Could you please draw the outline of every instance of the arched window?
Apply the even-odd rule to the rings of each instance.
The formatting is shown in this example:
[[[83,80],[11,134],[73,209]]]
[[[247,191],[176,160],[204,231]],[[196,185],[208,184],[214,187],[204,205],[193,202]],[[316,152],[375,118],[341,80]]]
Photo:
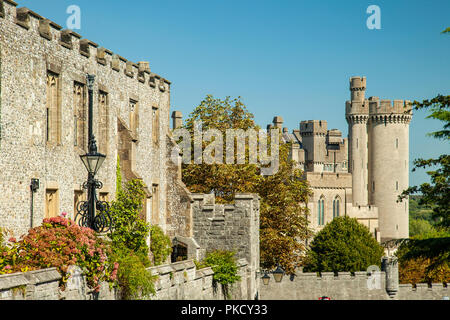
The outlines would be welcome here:
[[[336,197],[333,201],[333,218],[338,217],[339,217],[340,204],[340,200],[338,196],[336,196]]]
[[[318,225],[324,225],[324,199],[322,196],[318,201]]]

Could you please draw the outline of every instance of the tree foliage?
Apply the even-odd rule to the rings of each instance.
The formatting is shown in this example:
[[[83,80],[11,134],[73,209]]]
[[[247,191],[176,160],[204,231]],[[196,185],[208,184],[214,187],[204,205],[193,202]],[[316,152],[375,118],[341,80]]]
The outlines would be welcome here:
[[[419,205],[424,205],[432,208],[434,219],[439,221],[438,225],[446,228],[450,227],[450,208],[449,204],[450,194],[450,154],[441,154],[438,158],[424,159],[415,159],[413,171],[419,168],[431,168],[427,173],[430,177],[431,183],[424,183],[419,186],[413,186],[402,192],[399,198],[401,201],[410,195],[419,194],[423,195],[419,199]],[[440,95],[430,100],[425,100],[422,102],[414,101],[413,105],[416,110],[425,109],[429,109],[431,113],[427,118],[431,118],[439,120],[444,123],[442,130],[430,133],[430,136],[446,141],[450,140],[450,96],[445,96]]]
[[[294,162],[289,160],[289,144],[281,144],[279,152],[279,170],[275,175],[261,176],[261,167],[256,164],[249,164],[248,143],[246,143],[246,160],[244,164],[226,164],[224,151],[222,164],[218,163],[208,164],[183,164],[183,181],[191,192],[206,193],[215,193],[216,201],[224,203],[233,201],[235,193],[257,193],[261,198],[260,205],[260,219],[261,263],[266,268],[272,268],[279,264],[289,273],[294,272],[295,267],[299,265],[301,254],[304,250],[304,241],[308,236],[306,200],[310,191],[306,183],[301,179],[302,171],[295,168]],[[217,99],[209,94],[194,110],[186,121],[184,126],[193,138],[195,121],[202,120],[203,130],[216,129],[222,134],[224,143],[226,142],[226,129],[259,130],[259,126],[254,123],[253,116],[239,98],[235,99],[228,97],[224,100]],[[203,144],[203,151],[207,144]]]
[[[223,156],[222,164],[218,163],[208,164],[204,163],[200,164],[191,163],[182,165],[182,179],[191,192],[207,194],[213,192],[218,203],[224,203],[233,201],[235,193],[240,193],[251,192],[255,187],[259,180],[259,170],[257,165],[248,163],[242,164],[226,164],[224,151]],[[194,137],[194,126],[196,121],[202,121],[202,127],[203,131],[211,129],[218,129],[224,138],[227,129],[241,129],[245,130],[252,129],[260,129],[254,123],[252,114],[248,112],[244,104],[239,99],[232,99],[228,97],[223,100],[217,99],[209,94],[194,110],[186,120],[184,126],[191,133],[191,137]],[[202,150],[205,150],[206,144],[205,141],[202,146]],[[225,143],[225,137],[222,142]],[[215,142],[214,138],[211,142]]]
[[[420,194],[418,204],[428,207],[432,210],[432,217],[436,222],[435,226],[437,230],[444,232],[443,236],[424,238],[417,238],[408,240],[402,239],[403,242],[408,242],[408,252],[403,259],[429,259],[432,268],[436,268],[439,266],[445,266],[450,260],[450,238],[447,233],[450,227],[450,155],[445,153],[436,158],[415,160],[413,171],[419,168],[430,168],[427,173],[430,177],[431,183],[424,183],[419,186],[413,186],[402,192],[398,199],[401,201],[411,195]],[[445,96],[440,95],[430,100],[425,100],[422,102],[414,101],[413,105],[416,110],[425,109],[431,110],[427,117],[443,122],[443,129],[429,134],[429,136],[449,142],[450,136],[450,96]]]
[[[432,242],[440,243],[450,235],[449,232],[432,230],[434,231],[413,237],[413,241],[404,242],[396,252],[399,262],[399,279],[400,283],[409,283],[413,284],[420,283],[450,283],[450,267],[448,262],[448,258],[441,261],[442,256],[436,256],[432,251],[432,255],[427,249],[427,246]],[[441,250],[445,256],[446,252],[445,247],[450,244],[443,242]],[[423,254],[421,256],[417,256],[417,250],[423,250]]]
[[[345,216],[335,218],[322,229],[315,237],[307,254],[305,268],[305,270],[314,272],[365,271],[369,266],[374,265],[380,266],[384,251],[383,247],[374,238],[367,227],[359,223],[356,219]]]
[[[169,236],[165,235],[163,231],[160,227],[156,225],[152,225],[150,235],[151,233],[150,245],[150,249],[153,257],[153,261],[154,265],[159,265],[165,262],[168,257],[172,251],[172,246]]]
[[[308,211],[305,205],[308,199],[310,192],[306,181],[302,179],[302,171],[295,168],[295,163],[289,160],[289,144],[284,144],[280,146],[280,165],[277,174],[263,177],[256,186],[256,192],[261,196],[260,219],[260,239],[261,261],[262,266],[269,269],[274,268],[278,264],[282,266],[286,273],[291,274],[295,272],[295,268],[301,264],[305,249],[305,240],[311,235],[311,231],[307,228],[307,219]]]

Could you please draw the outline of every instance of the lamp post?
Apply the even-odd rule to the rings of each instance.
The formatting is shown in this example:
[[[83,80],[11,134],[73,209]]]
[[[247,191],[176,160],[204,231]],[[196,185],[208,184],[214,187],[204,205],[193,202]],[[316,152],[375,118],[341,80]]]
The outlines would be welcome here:
[[[106,156],[98,152],[95,138],[93,134],[92,126],[93,118],[93,89],[95,78],[95,76],[87,74],[88,95],[89,99],[88,114],[88,153],[80,156],[81,160],[88,171],[88,177],[87,181],[83,183],[83,189],[87,189],[88,196],[87,201],[80,202],[77,206],[77,214],[75,218],[79,225],[81,226],[90,228],[97,232],[106,232],[110,230],[112,222],[109,213],[109,206],[107,202],[97,200],[96,189],[101,189],[104,185],[98,180],[94,178],[100,168],[106,157]]]

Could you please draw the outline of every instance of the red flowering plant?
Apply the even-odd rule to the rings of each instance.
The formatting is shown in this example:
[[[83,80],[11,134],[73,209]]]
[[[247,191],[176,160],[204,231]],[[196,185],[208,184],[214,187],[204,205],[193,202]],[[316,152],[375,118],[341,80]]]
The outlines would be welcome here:
[[[113,285],[117,285],[117,277],[118,263],[109,261],[108,257],[111,253],[110,247],[101,239],[97,237],[94,231],[88,228],[78,226],[73,220],[66,219],[64,213],[62,216],[44,219],[42,225],[31,229],[18,241],[10,239],[8,245],[0,249],[0,274],[26,271],[52,267],[56,267],[62,276],[60,284],[63,290],[69,277],[68,268],[72,265],[77,265],[83,270],[88,286],[99,292],[101,281],[106,281]]]

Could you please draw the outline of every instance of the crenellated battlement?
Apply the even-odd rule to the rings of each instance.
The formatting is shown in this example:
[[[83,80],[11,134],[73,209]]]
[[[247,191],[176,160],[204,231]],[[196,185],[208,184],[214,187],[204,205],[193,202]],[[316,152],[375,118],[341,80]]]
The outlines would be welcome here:
[[[162,92],[170,89],[171,82],[156,74],[151,72],[150,67],[148,62],[141,62],[135,63],[124,58],[88,39],[84,39],[80,34],[68,29],[64,29],[58,24],[42,16],[26,7],[21,7],[17,8],[17,3],[11,0],[0,0],[0,23],[9,23],[14,24],[24,30],[17,32],[26,32],[33,33],[48,41],[56,44],[67,50],[78,51],[80,55],[92,60],[101,65],[108,67],[117,72],[123,72],[129,77],[137,80],[142,83],[147,83],[150,88],[157,88]]]
[[[371,115],[380,114],[407,114],[412,115],[412,105],[411,101],[407,100],[381,100],[377,97],[370,97],[369,100],[369,112]]]
[[[301,121],[300,126],[300,134],[302,135],[315,134],[319,134],[326,135],[328,131],[327,126],[327,121],[323,120],[310,120],[306,121]]]
[[[348,272],[323,272],[319,273],[313,272],[309,272],[305,273],[299,270],[293,275],[285,275],[279,284],[272,279],[269,280],[268,284],[261,283],[260,297],[264,300],[316,300],[323,296],[329,297],[333,300],[441,300],[445,297],[448,297],[448,290],[447,285],[440,283],[434,283],[430,285],[423,283],[414,285],[410,284],[398,284],[398,290],[391,292],[389,275],[384,271],[377,271],[375,268],[370,271]]]
[[[362,102],[348,101],[346,103],[346,118],[349,123],[366,123],[369,118],[370,118],[372,122],[378,122],[407,123],[411,120],[412,114],[412,105],[410,100],[387,100],[385,99],[381,100],[377,97],[370,97],[370,98],[361,103]]]
[[[369,108],[368,106],[369,104],[367,100],[363,101],[346,101],[346,106],[345,113],[346,111],[346,116],[361,115],[368,115],[369,113]]]

